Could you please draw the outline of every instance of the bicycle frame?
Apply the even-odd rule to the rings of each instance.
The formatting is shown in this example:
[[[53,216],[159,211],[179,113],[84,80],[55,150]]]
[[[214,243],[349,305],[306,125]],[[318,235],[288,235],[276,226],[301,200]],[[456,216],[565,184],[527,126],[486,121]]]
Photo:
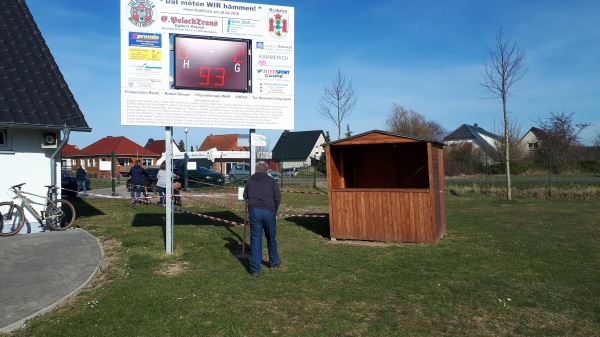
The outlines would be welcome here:
[[[32,201],[24,195],[29,195],[44,199],[44,206],[46,206],[53,201],[47,196],[49,195],[43,196],[39,195],[21,190],[22,189],[15,189],[15,195],[12,199],[18,199],[22,201],[25,208],[29,210],[36,218],[40,223],[47,219],[43,211],[40,213],[38,213],[31,203]]]

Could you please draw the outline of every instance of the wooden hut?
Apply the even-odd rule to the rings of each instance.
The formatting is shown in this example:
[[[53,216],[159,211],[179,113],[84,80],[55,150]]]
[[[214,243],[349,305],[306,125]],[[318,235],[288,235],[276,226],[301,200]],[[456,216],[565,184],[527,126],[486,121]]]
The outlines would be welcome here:
[[[435,141],[415,138],[377,130],[368,132],[329,143],[326,148],[330,227],[330,238],[341,239],[400,242],[435,243],[445,234],[444,172],[443,165],[443,144]]]

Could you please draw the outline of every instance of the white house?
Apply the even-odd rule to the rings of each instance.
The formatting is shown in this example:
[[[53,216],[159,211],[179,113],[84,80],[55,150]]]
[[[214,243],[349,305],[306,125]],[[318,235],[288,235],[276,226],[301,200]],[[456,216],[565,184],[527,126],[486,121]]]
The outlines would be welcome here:
[[[51,54],[25,2],[16,0],[14,5],[0,9],[0,37],[0,128],[0,176],[0,201],[10,201],[11,197],[8,192],[10,187],[24,182],[23,190],[39,195],[45,196],[47,190],[44,185],[61,185],[61,149],[67,142],[71,131],[91,131],[65,80]],[[20,233],[33,233],[45,230],[33,214],[25,208],[26,225]],[[39,213],[45,208],[40,199],[33,197],[35,210]]]

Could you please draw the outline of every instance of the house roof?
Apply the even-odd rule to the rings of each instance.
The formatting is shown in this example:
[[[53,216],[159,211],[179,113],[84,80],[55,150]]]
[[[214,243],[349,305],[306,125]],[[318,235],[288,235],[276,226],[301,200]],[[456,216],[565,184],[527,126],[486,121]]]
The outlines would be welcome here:
[[[536,139],[540,140],[542,138],[546,135],[546,132],[544,130],[534,127],[533,127],[525,133],[525,134],[521,139],[521,141],[526,137],[528,133],[532,133],[536,138]]]
[[[48,48],[24,0],[0,0],[0,126],[16,128],[37,128],[61,130],[67,127],[75,131],[91,131],[75,99]]]
[[[380,134],[393,137],[407,139],[416,141],[420,141],[434,143],[442,145],[444,144],[432,139],[428,139],[417,137],[409,136],[401,134],[389,132],[389,131],[376,130],[372,130],[366,132],[351,136],[352,137],[345,138],[330,142],[329,144],[332,145],[349,141],[355,139],[364,138],[370,135],[376,134]]]
[[[476,124],[473,125],[463,124],[461,126],[446,136],[443,141],[462,140],[470,140],[482,138],[479,136],[482,135],[495,139],[499,139],[500,136],[487,131]]]
[[[493,145],[486,141],[481,135],[495,139],[501,139],[501,137],[493,133],[487,131],[475,124],[474,125],[462,124],[461,126],[452,132],[443,139],[443,142],[452,141],[472,141],[481,148],[491,148]]]
[[[80,155],[81,151],[76,145],[66,144],[65,144],[61,151],[61,156],[64,157],[72,157]]]
[[[99,140],[96,142],[82,149],[81,150],[81,155],[89,156],[106,155],[110,155],[114,151],[115,155],[143,157],[160,157],[161,155],[145,148],[132,141],[125,137],[121,136],[115,137],[109,136]]]
[[[164,139],[162,140],[149,140],[145,146],[143,147],[148,150],[149,150],[158,154],[161,154],[165,152],[165,141]]]
[[[248,151],[247,147],[239,146],[237,144],[238,138],[238,134],[233,134],[213,135],[211,134],[205,138],[203,142],[200,146],[198,151],[206,151],[215,148],[219,151]]]
[[[272,151],[272,158],[276,161],[285,161],[306,160],[310,155],[316,145],[322,145],[317,143],[319,137],[324,134],[322,130],[312,130],[314,131],[283,132]]]

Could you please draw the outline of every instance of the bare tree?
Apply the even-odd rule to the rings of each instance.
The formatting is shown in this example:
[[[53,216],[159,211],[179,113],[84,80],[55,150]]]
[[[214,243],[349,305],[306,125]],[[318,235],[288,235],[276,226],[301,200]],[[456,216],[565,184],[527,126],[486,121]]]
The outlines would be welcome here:
[[[600,148],[600,130],[597,130],[593,139],[592,138],[592,142],[593,146],[598,147]]]
[[[486,46],[486,51],[489,55],[490,61],[485,64],[485,72],[482,76],[481,85],[492,93],[492,98],[498,98],[502,101],[504,124],[505,154],[506,177],[507,187],[507,200],[512,200],[511,190],[510,167],[510,144],[509,123],[507,115],[507,97],[513,85],[518,81],[523,78],[527,71],[525,63],[525,52],[515,43],[510,43],[505,40],[501,27],[496,34],[495,46],[492,48]]]
[[[569,160],[572,149],[580,144],[579,136],[582,131],[593,124],[587,123],[573,123],[573,116],[575,112],[569,114],[565,112],[559,113],[550,112],[550,117],[545,120],[538,119],[538,127],[544,131],[541,137],[539,147],[536,153],[536,157],[537,161],[545,164],[551,166],[551,173],[561,173],[564,169]]]
[[[391,111],[386,120],[386,122],[391,132],[411,136],[442,141],[444,137],[448,134],[447,130],[443,128],[440,124],[434,121],[428,120],[420,113],[400,105],[394,103],[392,106]]]
[[[516,118],[508,118],[508,129],[509,141],[508,139],[510,162],[521,160],[526,157],[526,152],[520,143],[520,137],[522,125],[518,122]],[[493,145],[495,152],[493,156],[493,159],[505,166],[506,143],[504,138],[502,141],[498,140],[494,141]],[[494,133],[499,134],[504,133],[505,127],[503,121],[498,128],[494,127]]]
[[[323,116],[331,120],[338,129],[338,139],[341,139],[341,127],[343,120],[351,114],[358,100],[353,89],[351,81],[347,83],[345,78],[341,73],[339,68],[332,82],[329,86],[324,86],[324,94],[317,107],[317,111]]]

